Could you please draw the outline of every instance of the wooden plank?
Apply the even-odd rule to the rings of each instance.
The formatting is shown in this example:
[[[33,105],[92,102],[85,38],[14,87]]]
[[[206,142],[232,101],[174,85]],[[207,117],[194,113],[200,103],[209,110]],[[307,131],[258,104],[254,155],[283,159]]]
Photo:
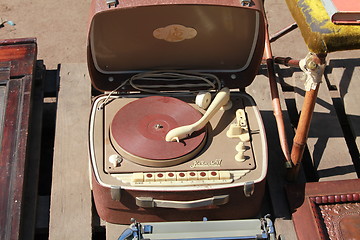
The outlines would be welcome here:
[[[37,64],[33,88],[32,109],[29,130],[28,157],[24,181],[23,206],[22,216],[21,217],[22,239],[26,240],[30,240],[34,239],[36,224],[36,215],[37,203],[39,176],[41,146],[42,125],[43,107],[43,87],[45,68],[42,61],[38,61]]]
[[[2,140],[3,132],[4,118],[6,106],[7,84],[10,78],[10,73],[11,63],[9,62],[0,62],[0,143]],[[0,152],[1,150],[1,144],[0,146]]]
[[[355,179],[357,176],[353,163],[346,144],[342,130],[337,117],[336,112],[333,106],[329,91],[325,83],[320,86],[309,133],[307,144],[313,161],[314,166],[317,170],[319,181],[324,181],[350,179]],[[295,96],[297,108],[300,112],[301,110],[305,93],[304,86],[303,76],[302,72],[294,72],[295,84]]]
[[[10,78],[11,65],[11,61],[10,60],[6,60],[8,61],[2,62],[0,60],[0,84],[2,85],[6,85],[7,82]]]
[[[105,224],[106,226],[106,239],[109,240],[118,239],[119,237],[126,228],[128,228],[131,223],[130,224],[130,221],[128,225],[123,225],[107,223]]]
[[[5,98],[6,100],[6,87],[0,85],[0,141],[1,143],[2,135],[2,129],[4,118],[5,102],[6,104]]]
[[[12,39],[0,40],[0,61],[11,61],[11,71],[10,76],[22,76],[27,74],[31,74],[33,72],[35,60],[37,53],[36,43],[36,39],[30,38],[26,38],[22,39]]]
[[[14,80],[10,80],[7,87],[7,100],[5,112],[5,117],[3,131],[3,136],[0,148],[0,215],[0,229],[4,229],[0,233],[0,239],[18,239],[20,236],[20,228],[21,214],[24,180],[24,174],[26,159],[28,128],[30,109],[31,75],[20,79]]]
[[[39,196],[38,198],[36,212],[37,217],[36,220],[36,229],[41,231],[49,228],[49,218],[50,200],[50,196],[46,195],[48,196]]]
[[[0,74],[1,84],[5,86],[5,101],[1,118],[3,118],[1,130],[0,157],[0,239],[24,239],[22,228],[24,224],[22,217],[24,209],[24,183],[26,166],[29,160],[30,134],[30,124],[33,90],[33,72],[36,55],[36,45],[34,41],[21,41],[23,40],[13,41],[0,41],[0,62],[3,62],[0,67]],[[17,76],[16,79],[11,77]]]
[[[267,180],[273,211],[273,217],[275,217],[275,225],[277,236],[281,235],[287,239],[297,239],[296,234],[291,219],[291,215],[289,211],[286,195],[284,188],[286,183],[286,172],[283,154],[281,150],[277,131],[276,122],[273,113],[270,90],[269,79],[264,75],[258,75],[250,86],[245,89],[255,100],[260,110],[264,123],[268,142],[269,162]],[[288,140],[292,139],[292,130],[286,111],[286,105],[282,96],[281,89],[278,84],[278,88],[280,92],[280,99],[282,107]]]
[[[360,101],[360,58],[351,58],[349,59],[333,59],[329,61],[328,72],[327,76],[331,84],[334,84],[337,88],[339,92],[340,96],[343,100],[345,111],[347,115],[352,132],[355,138],[355,140],[358,150],[360,150],[360,109],[359,105]]]
[[[56,125],[56,130],[54,152],[52,185],[50,209],[49,239],[91,239],[92,234],[91,225],[91,217],[92,206],[91,195],[88,172],[88,125],[91,100],[91,87],[86,64],[62,64],[60,72],[60,88],[58,96],[58,107]]]

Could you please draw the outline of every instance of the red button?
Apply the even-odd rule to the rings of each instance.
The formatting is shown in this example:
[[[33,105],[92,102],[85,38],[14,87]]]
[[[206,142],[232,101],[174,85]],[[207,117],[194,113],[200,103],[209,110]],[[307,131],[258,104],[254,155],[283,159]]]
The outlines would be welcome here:
[[[197,174],[193,172],[192,173],[191,171],[190,176],[195,176]]]
[[[154,176],[151,174],[147,174],[146,177],[148,178],[152,178]]]
[[[217,174],[217,173],[213,171],[214,172],[211,172],[212,177],[213,176],[216,176]]]
[[[156,175],[159,177],[160,178],[164,177],[163,176],[163,174],[160,173]]]
[[[169,178],[170,177],[174,177],[174,174],[172,173],[168,173]]]
[[[200,176],[205,177],[206,175],[206,173],[205,172],[201,172],[200,175]]]
[[[185,173],[179,173],[180,178],[181,177],[185,177]]]

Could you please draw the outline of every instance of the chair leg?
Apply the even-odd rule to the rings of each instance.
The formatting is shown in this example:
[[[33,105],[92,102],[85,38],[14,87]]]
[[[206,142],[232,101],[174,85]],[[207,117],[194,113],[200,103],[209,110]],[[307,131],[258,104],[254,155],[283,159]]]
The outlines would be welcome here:
[[[320,83],[315,83],[312,88],[307,90],[305,96],[299,121],[296,131],[291,152],[291,158],[293,166],[288,172],[288,180],[292,181],[296,180],[299,172],[300,164],[301,163],[308,136],[311,121],[317,97],[319,89]],[[311,55],[311,58],[306,59],[306,63],[308,72],[313,72],[317,78],[321,78],[323,75],[323,70],[325,67],[325,61],[326,55]]]
[[[311,90],[306,92],[304,101],[301,112],[300,117],[293,142],[291,153],[291,159],[294,166],[289,170],[288,175],[288,180],[294,181],[297,178],[299,170],[307,140],[311,121],[316,101],[319,88],[319,83],[315,90]]]
[[[285,130],[285,126],[281,107],[278,89],[277,87],[275,71],[274,64],[274,59],[272,54],[268,31],[266,29],[266,39],[265,44],[264,55],[266,62],[268,71],[268,75],[270,87],[273,110],[277,126],[281,148],[284,155],[285,164],[286,168],[291,168],[292,164],[288,144],[287,138]]]

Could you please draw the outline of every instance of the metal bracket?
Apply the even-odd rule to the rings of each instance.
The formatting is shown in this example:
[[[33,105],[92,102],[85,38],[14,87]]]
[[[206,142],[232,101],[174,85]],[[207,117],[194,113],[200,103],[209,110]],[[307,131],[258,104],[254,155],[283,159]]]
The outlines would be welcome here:
[[[112,200],[116,201],[120,201],[121,197],[121,187],[117,186],[111,186],[110,193],[111,191],[111,196]]]
[[[251,4],[251,0],[241,0],[241,5],[244,6],[249,7]]]
[[[319,64],[314,61],[317,57],[315,53],[313,53],[309,52],[305,58],[300,60],[299,62],[299,66],[304,73],[305,81],[305,89],[306,91],[315,90],[318,84],[322,82],[322,77],[324,73],[326,65],[327,64]]]
[[[273,223],[270,218],[270,216],[269,214],[260,219],[262,227],[261,227],[263,232],[262,234],[262,238],[260,239],[276,239],[275,236],[275,232]]]
[[[244,193],[246,197],[251,197],[253,195],[255,187],[255,185],[253,181],[248,181],[250,182],[245,182],[244,187]]]
[[[116,0],[106,0],[106,4],[107,4],[109,8],[114,7],[116,7],[118,5],[118,1]]]
[[[151,225],[144,225],[142,231],[143,229],[143,233],[146,234],[152,234],[153,232],[153,226]]]

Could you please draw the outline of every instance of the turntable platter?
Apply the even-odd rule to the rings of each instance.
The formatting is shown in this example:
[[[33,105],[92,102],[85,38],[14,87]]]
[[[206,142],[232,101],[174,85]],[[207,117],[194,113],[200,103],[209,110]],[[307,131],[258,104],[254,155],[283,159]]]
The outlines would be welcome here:
[[[161,167],[174,165],[188,160],[196,155],[204,145],[206,136],[206,128],[194,133],[188,138],[180,142],[167,142],[165,139],[166,134],[172,129],[182,126],[191,124],[199,120],[203,116],[200,112],[188,104],[176,98],[160,96],[151,96],[132,101],[120,109],[115,115],[110,126],[110,138],[115,149],[122,155],[132,161],[142,165]]]

